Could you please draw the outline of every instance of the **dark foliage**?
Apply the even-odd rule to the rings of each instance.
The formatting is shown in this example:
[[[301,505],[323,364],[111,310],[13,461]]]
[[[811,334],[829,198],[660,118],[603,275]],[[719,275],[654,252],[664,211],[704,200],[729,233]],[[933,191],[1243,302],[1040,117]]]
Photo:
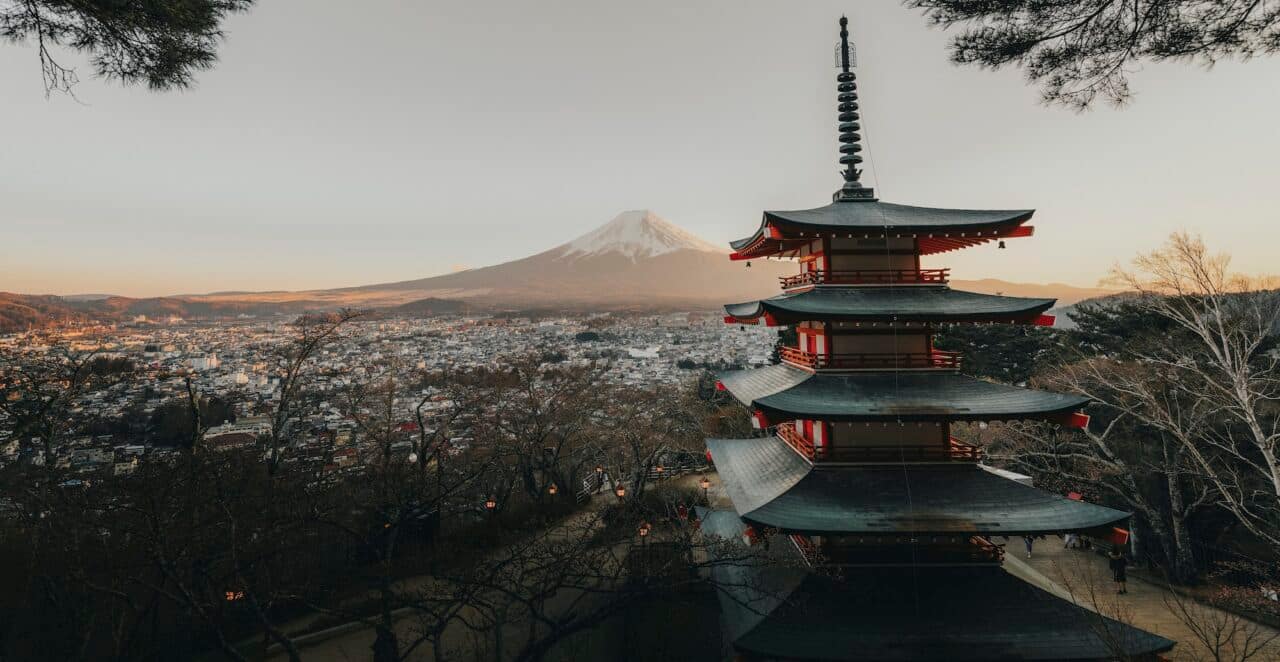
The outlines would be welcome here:
[[[1010,64],[1024,68],[1029,80],[1041,85],[1044,101],[1080,109],[1090,106],[1099,95],[1111,103],[1122,103],[1131,96],[1126,75],[1142,61],[1189,60],[1210,64],[1224,57],[1246,57],[1275,53],[1280,47],[1280,3],[1264,0],[1160,0],[1134,1],[1108,0],[908,0],[908,5],[923,10],[932,23],[947,27],[965,23],[967,28],[952,41],[952,61],[997,69]]]
[[[189,447],[194,436],[194,423],[189,403],[183,400],[170,400],[160,405],[152,414],[149,425],[152,443],[158,446],[177,447]],[[233,409],[230,403],[218,398],[201,398],[199,403],[201,424],[209,428],[235,419]]]
[[[195,72],[210,68],[216,60],[216,49],[223,36],[222,23],[229,14],[247,10],[254,0],[6,0],[0,3],[0,37],[16,42],[32,44],[37,48],[46,91],[68,91],[78,81],[74,69],[59,64],[54,58],[54,48],[64,48],[88,55],[97,75],[128,84],[144,83],[154,91],[190,87]]]
[[[940,350],[960,353],[962,357],[962,371],[973,376],[1009,383],[1023,383],[1045,365],[1059,360],[1062,356],[1064,336],[1061,332],[1038,327],[1001,325],[997,326],[958,326],[950,328],[935,338],[935,347]]]

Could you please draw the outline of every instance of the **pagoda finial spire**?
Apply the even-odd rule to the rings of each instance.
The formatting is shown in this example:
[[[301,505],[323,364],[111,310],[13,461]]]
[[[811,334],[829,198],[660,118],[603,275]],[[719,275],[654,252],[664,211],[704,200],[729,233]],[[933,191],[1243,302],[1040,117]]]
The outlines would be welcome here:
[[[851,70],[856,64],[855,56],[848,39],[847,18],[842,16],[840,20],[840,41],[837,52],[837,62],[840,72],[837,76],[838,86],[839,135],[841,156],[839,161],[846,168],[843,172],[845,185],[833,195],[833,200],[839,201],[856,200],[874,200],[874,191],[860,184],[861,170],[857,167],[863,160],[860,154],[862,150],[860,130],[860,120],[856,76]]]

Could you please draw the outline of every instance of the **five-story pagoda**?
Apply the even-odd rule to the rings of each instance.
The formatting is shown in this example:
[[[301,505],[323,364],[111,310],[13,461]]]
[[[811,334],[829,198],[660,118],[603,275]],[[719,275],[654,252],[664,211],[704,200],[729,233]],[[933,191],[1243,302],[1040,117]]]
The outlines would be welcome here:
[[[755,541],[765,536],[790,544],[801,563],[730,565],[715,568],[727,634],[738,654],[753,659],[965,660],[1011,659],[1084,660],[1154,656],[1174,643],[1090,612],[1011,576],[1002,567],[1002,552],[989,538],[1076,532],[1107,533],[1129,514],[1047,493],[986,470],[979,449],[954,440],[950,426],[963,421],[1047,420],[1074,427],[1087,424],[1083,398],[992,383],[961,375],[957,356],[933,349],[933,337],[941,327],[957,324],[1053,324],[1046,314],[1054,300],[985,295],[949,289],[947,269],[922,269],[921,257],[1032,234],[1030,210],[966,210],[925,208],[881,202],[860,180],[861,125],[846,19],[842,18],[837,58],[840,149],[845,181],[829,205],[809,210],[767,212],[753,236],[732,243],[732,259],[795,258],[800,272],[782,280],[782,294],[765,300],[726,306],[726,323],[795,327],[797,344],[780,350],[781,364],[721,375],[719,385],[751,410],[754,426],[772,434],[746,439],[708,439],[707,444],[733,508],[705,513],[703,532]]]

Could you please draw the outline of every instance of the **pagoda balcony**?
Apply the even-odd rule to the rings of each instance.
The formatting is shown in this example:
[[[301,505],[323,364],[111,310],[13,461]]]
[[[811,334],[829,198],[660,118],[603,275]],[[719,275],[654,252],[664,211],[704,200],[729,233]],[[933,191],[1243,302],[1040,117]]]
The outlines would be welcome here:
[[[875,270],[816,270],[779,278],[783,289],[788,289],[814,285],[943,285],[949,282],[949,269],[943,269]]]
[[[948,566],[989,565],[1001,564],[1004,557],[1004,548],[983,537],[957,537],[867,536],[824,539],[821,544],[806,535],[790,534],[790,539],[808,566],[914,565],[944,565]]]
[[[818,446],[795,429],[794,425],[784,424],[776,428],[777,436],[803,456],[814,462],[853,463],[875,464],[907,462],[913,463],[978,462],[984,457],[980,447],[965,444],[951,437],[946,445],[869,445],[843,446],[831,442]]]
[[[840,353],[832,354],[807,352],[794,347],[783,347],[778,351],[782,361],[795,366],[812,370],[923,370],[927,369],[956,370],[960,369],[961,357],[959,353],[936,350],[925,353]]]

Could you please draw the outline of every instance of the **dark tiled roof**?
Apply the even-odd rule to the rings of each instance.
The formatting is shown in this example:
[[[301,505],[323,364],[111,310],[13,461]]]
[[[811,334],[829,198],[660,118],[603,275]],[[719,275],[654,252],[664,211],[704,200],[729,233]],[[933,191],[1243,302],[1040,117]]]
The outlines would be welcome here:
[[[708,439],[707,444],[730,499],[741,517],[763,527],[812,534],[951,534],[1016,535],[1052,533],[1109,527],[1126,519],[1130,514],[1097,505],[1068,499],[990,473],[973,464],[850,466],[813,466],[776,437],[742,439]]]
[[[944,286],[934,287],[920,286],[880,287],[819,287],[801,292],[784,294],[760,301],[726,305],[725,310],[731,316],[748,319],[757,318],[767,310],[783,323],[807,320],[926,321],[1030,321],[1053,305],[1055,299],[998,296],[953,290]]]
[[[766,211],[760,229],[750,237],[729,243],[736,251],[748,246],[760,235],[765,223],[822,231],[848,231],[854,234],[867,231],[882,234],[886,229],[912,233],[984,231],[1018,225],[1030,219],[1035,210],[972,210],[919,207],[870,200],[866,201],[843,201],[812,209],[791,211]]]
[[[1084,609],[1013,577],[999,567],[883,567],[843,568],[841,578],[811,573],[798,566],[732,562],[713,565],[712,572],[719,594],[725,628],[737,650],[769,658],[817,660],[945,661],[1008,660],[1101,660],[1169,651],[1174,642]],[[703,533],[732,539],[740,537],[745,526],[732,512],[712,511],[703,513]]]
[[[944,420],[997,420],[1042,418],[1078,410],[1090,401],[1086,398],[997,384],[958,374],[939,372],[872,372],[853,374],[816,374],[784,364],[756,369],[722,373],[719,378],[732,395],[744,404],[761,409],[774,421],[810,418],[829,420],[902,421]]]

